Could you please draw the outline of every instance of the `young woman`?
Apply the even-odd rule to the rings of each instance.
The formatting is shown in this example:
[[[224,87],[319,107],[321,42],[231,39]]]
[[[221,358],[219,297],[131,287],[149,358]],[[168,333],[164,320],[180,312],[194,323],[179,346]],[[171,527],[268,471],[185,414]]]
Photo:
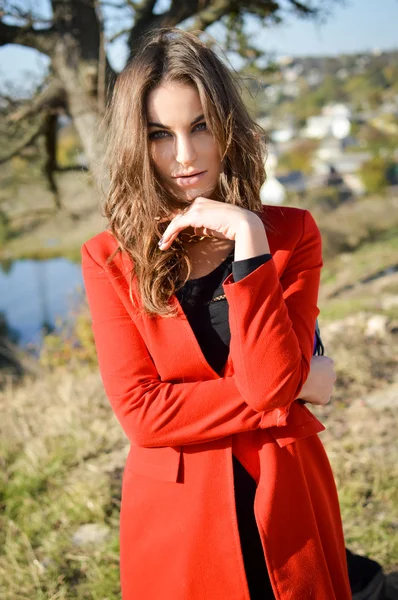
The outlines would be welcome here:
[[[338,502],[332,472],[317,434],[324,428],[302,402],[327,402],[335,379],[330,358],[312,356],[321,263],[321,236],[309,211],[261,206],[258,193],[265,176],[261,132],[249,117],[229,72],[214,54],[193,35],[177,30],[162,30],[150,35],[119,77],[110,109],[108,151],[110,190],[104,207],[110,228],[87,242],[82,249],[83,270],[102,378],[111,404],[131,444],[123,481],[121,516],[121,579],[123,600],[310,600],[347,600],[351,598]]]

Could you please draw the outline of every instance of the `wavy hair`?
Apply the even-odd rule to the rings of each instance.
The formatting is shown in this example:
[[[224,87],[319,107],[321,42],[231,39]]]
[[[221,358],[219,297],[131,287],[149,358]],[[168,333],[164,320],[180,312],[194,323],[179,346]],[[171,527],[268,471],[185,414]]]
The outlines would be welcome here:
[[[151,158],[148,140],[147,115],[147,99],[150,92],[161,84],[173,82],[187,83],[196,87],[200,98],[207,126],[218,144],[223,162],[223,169],[219,177],[217,199],[254,211],[261,211],[260,188],[265,178],[263,131],[251,118],[241,99],[238,87],[231,74],[214,52],[193,34],[177,29],[168,28],[155,31],[144,37],[135,55],[118,77],[105,120],[107,128],[106,163],[110,178],[110,183],[104,206],[104,213],[108,221],[108,228],[118,242],[118,250],[127,252],[133,263],[130,284],[130,297],[134,305],[133,279],[145,313],[169,316],[176,314],[169,299],[190,275],[191,267],[189,256],[178,238],[168,250],[162,252],[158,247],[158,242],[167,225],[158,220],[187,205],[160,180]],[[178,283],[183,272],[187,273],[182,284]]]

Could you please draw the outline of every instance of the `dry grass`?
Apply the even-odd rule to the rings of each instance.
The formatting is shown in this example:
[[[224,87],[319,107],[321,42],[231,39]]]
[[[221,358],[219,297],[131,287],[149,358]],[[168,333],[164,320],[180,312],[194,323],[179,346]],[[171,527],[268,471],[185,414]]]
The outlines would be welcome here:
[[[398,193],[393,191],[389,194],[383,197],[376,196],[350,201],[340,205],[336,209],[327,211],[317,206],[312,206],[311,211],[320,228],[322,233],[324,257],[327,263],[324,273],[333,272],[335,268],[335,260],[339,260],[342,254],[357,250],[363,245],[370,242],[375,242],[387,233],[397,229],[398,225]]]
[[[86,325],[79,320],[82,363],[61,365],[77,355],[71,339],[64,345],[50,338],[43,354],[44,372],[39,378],[25,380],[18,388],[10,382],[0,393],[0,460],[1,464],[0,493],[0,597],[5,600],[120,600],[118,561],[118,519],[122,470],[127,450],[127,443],[105,397],[97,370],[85,365],[91,361],[90,340]],[[392,209],[396,200],[386,198],[386,204],[372,204],[378,209],[370,211],[368,200],[316,217],[325,236],[328,229],[337,241],[334,255],[327,250],[321,298],[321,330],[328,354],[336,360],[338,380],[333,402],[328,407],[315,409],[328,426],[322,436],[332,462],[338,485],[347,543],[352,549],[368,554],[380,561],[388,571],[398,570],[398,497],[397,493],[398,457],[394,416],[398,402],[396,371],[398,347],[394,299],[398,282],[392,276],[361,285],[359,280],[395,262],[396,243],[392,234],[397,225]],[[89,523],[107,527],[108,535],[94,545],[77,546],[72,538],[80,526]],[[386,327],[376,335],[367,334],[369,314],[358,309],[384,314]],[[49,235],[52,226],[50,221],[31,230]],[[354,287],[350,290],[341,290],[348,283]],[[71,226],[64,223],[64,235]]]
[[[3,513],[1,519],[1,545],[4,549],[0,559],[0,597],[6,600],[38,599],[55,600],[117,600],[120,596],[118,577],[118,520],[121,474],[127,451],[127,443],[104,395],[98,372],[81,368],[74,372],[58,366],[53,372],[15,388],[11,384],[0,393],[1,421],[0,425],[2,476],[0,491]],[[369,393],[369,383],[374,390],[391,390],[395,384],[386,385],[389,379],[393,380],[393,362],[385,363],[388,352],[397,342],[390,332],[383,340],[373,340],[375,351],[368,357],[369,341],[358,328],[355,340],[351,331],[351,339],[355,352],[340,353],[338,338],[326,332],[325,341],[336,357],[340,378],[334,403],[318,412],[328,425],[323,437],[336,474],[340,496],[347,542],[352,549],[369,554],[380,561],[388,571],[398,568],[397,515],[398,497],[395,483],[398,472],[398,458],[393,427],[394,395],[384,404]],[[73,534],[86,522],[109,527],[109,535],[100,543],[80,547],[73,544]],[[371,362],[373,366],[372,377],[366,373]]]
[[[331,460],[338,486],[347,545],[358,552],[369,554],[381,562],[387,571],[398,570],[398,490],[396,483],[398,476],[398,448],[396,444],[396,412],[398,404],[398,380],[397,376],[398,336],[387,331],[382,337],[365,335],[366,315],[361,315],[356,319],[347,319],[340,324],[344,327],[331,330],[325,329],[324,339],[329,355],[335,359],[338,378],[332,402],[329,406],[315,410],[328,428],[322,436]]]
[[[2,186],[0,193],[0,208],[5,211],[10,221],[10,238],[0,250],[0,258],[6,259],[31,258],[49,258],[55,256],[67,256],[76,260],[80,259],[79,249],[82,243],[105,228],[105,220],[100,216],[101,196],[92,183],[88,174],[83,172],[71,172],[59,174],[57,179],[64,208],[57,212],[54,208],[53,196],[43,184],[42,179],[32,177],[30,182],[12,180],[12,185],[4,185],[4,178],[0,170],[0,182]]]
[[[0,597],[5,600],[40,599],[63,600],[68,598],[110,600],[118,599],[118,522],[120,475],[127,450],[126,442],[105,398],[98,373],[84,370],[71,374],[68,369],[58,368],[56,372],[34,381],[28,381],[16,389],[11,386],[1,391],[0,400],[2,419],[0,426],[2,475],[0,491],[2,509],[0,546],[4,549],[0,559]],[[76,547],[71,538],[81,524],[98,523],[109,527],[110,534],[103,543],[88,547]]]
[[[321,319],[321,332],[327,355],[331,356],[334,360],[338,377],[333,398],[334,402],[344,407],[349,405],[357,399],[365,397],[378,390],[383,389],[394,383],[397,372],[398,338],[395,328],[394,321],[385,316],[385,327],[377,334],[372,334],[367,331],[369,321],[373,315],[365,313],[358,313],[357,315],[347,317],[343,320],[322,326]]]
[[[396,431],[394,427],[398,394],[398,385],[390,406],[379,407],[368,403],[365,398],[358,398],[339,414],[334,411],[324,418],[328,429],[322,436],[331,461],[338,487],[346,539],[346,543],[352,550],[369,555],[379,561],[388,572],[398,570],[398,490],[396,484],[398,476],[398,450],[396,444]]]

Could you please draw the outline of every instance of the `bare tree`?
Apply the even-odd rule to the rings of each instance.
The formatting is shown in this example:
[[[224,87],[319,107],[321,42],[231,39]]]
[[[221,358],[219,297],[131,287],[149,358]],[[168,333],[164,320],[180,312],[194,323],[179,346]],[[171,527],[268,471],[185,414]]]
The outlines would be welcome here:
[[[39,136],[45,136],[47,153],[46,172],[51,188],[56,192],[54,173],[56,169],[57,115],[61,113],[69,115],[79,136],[87,161],[95,176],[100,176],[95,167],[100,163],[103,148],[95,135],[116,75],[108,60],[107,49],[109,43],[121,36],[125,36],[130,57],[135,53],[138,39],[146,32],[160,27],[179,26],[195,30],[205,30],[216,22],[222,22],[228,31],[227,42],[231,49],[252,60],[259,56],[259,52],[247,38],[245,31],[245,18],[250,15],[266,26],[273,22],[281,22],[290,11],[300,17],[319,18],[325,15],[325,5],[330,6],[334,0],[170,0],[166,8],[159,10],[166,2],[154,0],[49,0],[52,18],[48,19],[29,6],[29,0],[3,0],[0,10],[0,45],[11,44],[20,44],[37,50],[51,59],[50,77],[33,98],[12,112],[7,122],[18,124],[29,122],[30,126],[22,127],[23,133],[6,151],[0,161],[6,160],[18,153]],[[106,36],[109,15],[118,12],[129,25]]]

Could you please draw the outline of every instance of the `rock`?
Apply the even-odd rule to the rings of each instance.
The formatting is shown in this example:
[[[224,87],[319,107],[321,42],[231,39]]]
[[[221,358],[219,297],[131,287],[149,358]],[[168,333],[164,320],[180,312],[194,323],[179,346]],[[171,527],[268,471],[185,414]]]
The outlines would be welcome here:
[[[397,306],[398,306],[398,296],[396,295],[384,295],[381,300],[381,306],[384,310],[388,310]]]
[[[98,544],[104,541],[108,536],[110,531],[108,526],[92,523],[83,525],[76,531],[72,538],[72,541],[75,546],[83,546],[89,544]]]
[[[394,382],[384,388],[380,390],[375,391],[364,398],[365,405],[372,408],[382,410],[389,408],[393,409],[398,406],[398,381],[394,381]]]
[[[387,315],[375,314],[367,321],[365,332],[365,337],[385,337],[388,331],[387,327],[388,321]]]
[[[344,318],[327,324],[322,327],[321,336],[323,332],[324,333],[329,334],[333,337],[333,336],[342,334],[346,334],[348,330],[359,330],[366,325],[368,316],[363,310],[354,315],[350,315]]]
[[[390,321],[388,327],[390,333],[393,334],[393,335],[398,333],[398,319],[393,319],[395,320]]]

